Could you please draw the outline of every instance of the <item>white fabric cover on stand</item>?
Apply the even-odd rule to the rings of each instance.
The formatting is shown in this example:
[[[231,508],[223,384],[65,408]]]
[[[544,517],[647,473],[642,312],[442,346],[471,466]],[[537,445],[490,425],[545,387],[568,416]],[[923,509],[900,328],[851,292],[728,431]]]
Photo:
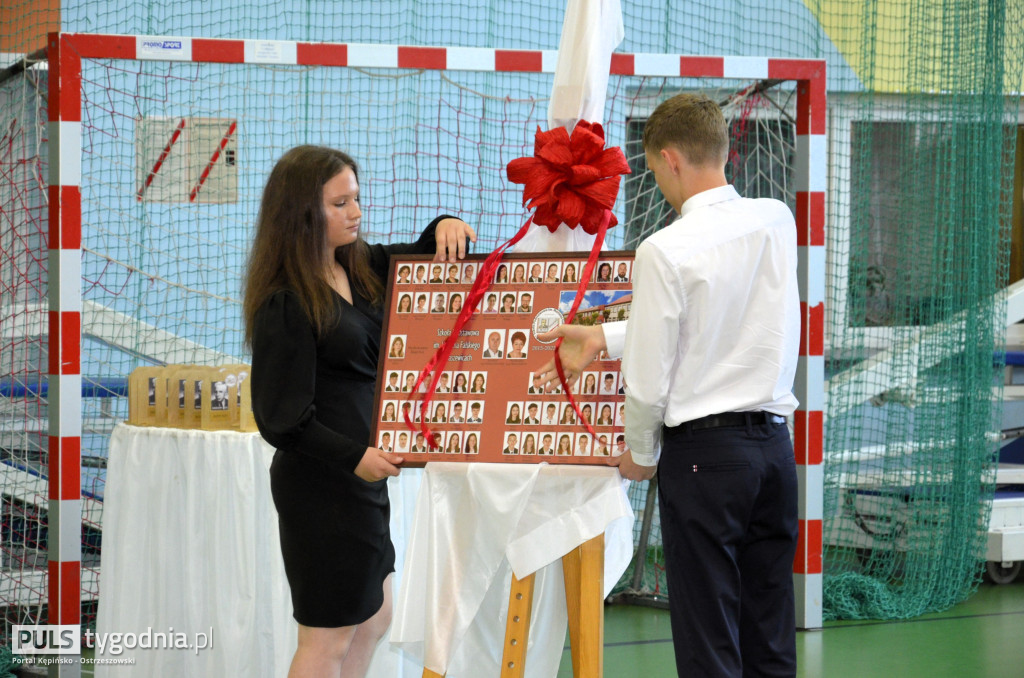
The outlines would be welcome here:
[[[280,548],[276,516],[269,489],[269,465],[274,451],[256,434],[137,427],[121,424],[112,432],[105,490],[97,633],[183,632],[189,634],[213,631],[212,648],[198,651],[175,649],[125,650],[121,657],[135,657],[135,665],[96,666],[96,676],[167,676],[204,678],[208,676],[284,676],[295,648],[296,632]]]
[[[511,573],[521,578],[537,572],[526,666],[526,677],[551,677],[557,673],[564,643],[567,619],[560,557],[601,533],[606,533],[605,596],[631,561],[633,514],[623,488],[623,481],[615,468],[538,464],[432,463],[427,465],[419,497],[391,635],[392,644],[421,659],[425,667],[450,678],[496,676],[500,673]]]

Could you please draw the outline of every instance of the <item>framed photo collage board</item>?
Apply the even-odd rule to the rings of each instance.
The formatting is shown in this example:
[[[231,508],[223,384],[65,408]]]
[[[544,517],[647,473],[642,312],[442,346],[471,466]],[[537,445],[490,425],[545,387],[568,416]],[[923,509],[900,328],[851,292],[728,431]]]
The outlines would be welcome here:
[[[420,411],[422,393],[429,384],[429,378],[413,393],[420,372],[451,332],[486,257],[474,254],[457,263],[435,263],[428,254],[393,257],[389,278],[375,408],[374,439],[378,447],[403,455],[407,466],[420,466],[429,461],[475,461],[479,462],[601,464],[617,449],[623,449],[623,388],[618,361],[601,355],[573,386],[573,395],[584,418],[589,420],[595,435],[588,433],[563,392],[543,393],[536,370],[553,358],[555,343],[541,343],[535,336],[561,323],[573,304],[588,252],[507,254],[496,270],[495,277],[473,316],[462,329],[425,413]],[[602,251],[573,323],[590,325],[628,319],[631,301],[633,252]],[[423,417],[438,446],[432,451],[420,429]],[[407,410],[418,430],[410,430],[403,417]]]

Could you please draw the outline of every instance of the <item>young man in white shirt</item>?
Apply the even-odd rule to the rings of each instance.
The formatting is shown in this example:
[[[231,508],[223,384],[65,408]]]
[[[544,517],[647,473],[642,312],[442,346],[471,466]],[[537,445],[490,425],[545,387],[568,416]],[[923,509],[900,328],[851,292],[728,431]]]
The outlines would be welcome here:
[[[540,423],[538,416],[538,403],[529,403],[527,407],[527,415],[523,421],[524,425],[534,425]]]
[[[659,474],[659,506],[665,550],[674,645],[678,675],[751,676],[794,676],[796,672],[794,599],[791,573],[798,528],[797,481],[792,443],[785,422],[798,404],[792,392],[797,362],[800,328],[795,219],[784,203],[771,199],[742,199],[724,177],[729,134],[719,107],[705,96],[681,93],[660,105],[647,121],[643,140],[648,164],[663,195],[680,216],[675,222],[647,238],[637,249],[633,270],[633,299],[629,321],[592,327],[563,325],[540,337],[544,342],[564,337],[559,354],[568,379],[574,380],[602,349],[623,357],[621,371],[625,384],[625,453],[608,461],[626,478],[641,480]],[[557,381],[553,361],[542,367],[549,390]]]
[[[509,434],[506,441],[506,447],[502,450],[502,454],[507,455],[518,455],[519,451],[517,445],[517,436],[514,434]]]
[[[424,434],[418,432],[415,437],[414,443],[410,451],[414,453],[424,453],[428,452],[428,449],[425,440]]]
[[[549,403],[546,407],[545,414],[541,422],[546,425],[554,426],[558,424],[558,410],[557,405],[553,403]]]

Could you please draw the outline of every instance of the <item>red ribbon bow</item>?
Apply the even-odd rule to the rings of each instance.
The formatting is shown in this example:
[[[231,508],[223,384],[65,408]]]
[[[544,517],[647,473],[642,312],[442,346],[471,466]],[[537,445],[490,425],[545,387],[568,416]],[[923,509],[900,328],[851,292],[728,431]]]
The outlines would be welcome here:
[[[620,147],[605,148],[604,130],[601,124],[579,120],[571,135],[561,126],[543,133],[538,126],[535,138],[534,157],[525,157],[512,160],[507,167],[508,178],[512,183],[524,184],[523,205],[534,210],[533,222],[545,226],[554,233],[562,222],[573,229],[580,225],[587,234],[595,235],[606,211],[611,210],[617,196],[621,175],[631,173]],[[617,225],[617,219],[612,215],[608,227]]]
[[[475,313],[475,309],[490,286],[505,250],[519,242],[526,234],[531,222],[546,226],[553,234],[562,222],[571,228],[579,226],[596,238],[586,266],[582,272],[575,300],[564,322],[571,323],[582,300],[602,246],[606,230],[618,223],[611,210],[617,196],[621,175],[632,172],[619,147],[604,148],[603,125],[580,120],[570,135],[562,126],[543,133],[538,126],[535,138],[535,156],[514,159],[507,166],[508,180],[524,185],[523,205],[535,211],[515,235],[492,252],[483,263],[450,334],[423,369],[407,401],[416,400],[422,383],[429,382],[416,408],[421,417],[420,431],[424,434],[431,449],[436,447],[427,424],[429,405],[441,373],[462,330]],[[585,421],[567,385],[558,353],[559,340],[555,348],[555,363],[563,390],[581,422]],[[403,419],[411,430],[417,430],[407,410]],[[590,424],[586,424],[587,431],[596,437]]]

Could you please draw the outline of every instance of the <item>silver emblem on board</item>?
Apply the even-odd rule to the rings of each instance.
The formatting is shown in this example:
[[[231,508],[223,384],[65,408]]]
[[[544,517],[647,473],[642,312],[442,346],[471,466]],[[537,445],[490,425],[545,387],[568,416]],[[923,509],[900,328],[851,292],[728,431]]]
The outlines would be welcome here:
[[[532,323],[532,332],[535,339],[539,333],[544,333],[550,331],[564,322],[564,315],[556,308],[548,308],[540,310],[535,316]],[[538,339],[536,340],[546,344],[551,343],[555,340],[545,341]]]

